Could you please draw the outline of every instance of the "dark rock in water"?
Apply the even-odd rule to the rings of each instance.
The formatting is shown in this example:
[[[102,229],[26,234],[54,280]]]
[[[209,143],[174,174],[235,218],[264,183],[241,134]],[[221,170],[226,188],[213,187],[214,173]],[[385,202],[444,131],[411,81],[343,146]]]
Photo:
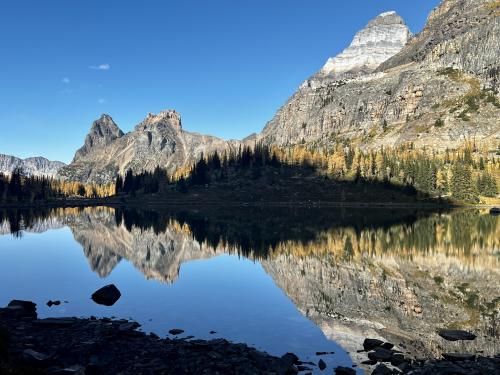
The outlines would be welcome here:
[[[464,361],[474,360],[477,356],[475,354],[465,353],[443,353],[442,356],[446,359],[453,362]]]
[[[373,350],[374,349],[381,346],[384,342],[380,340],[376,339],[366,338],[363,343],[363,347],[365,351]]]
[[[374,365],[378,363],[378,362],[379,361],[370,359],[368,360],[362,361],[361,364],[370,365]]]
[[[215,334],[218,332],[214,331],[210,331],[209,334],[212,334],[210,335]]]
[[[30,317],[36,319],[37,315],[36,310],[36,304],[30,301],[16,300],[12,300],[7,306],[5,310],[10,314],[21,317]]]
[[[373,360],[376,360],[382,362],[389,362],[391,359],[394,353],[392,351],[385,349],[381,348],[377,348],[375,351],[371,352],[368,353],[368,357]]]
[[[174,336],[177,335],[184,333],[184,330],[180,329],[171,329],[170,331],[169,329],[169,334],[174,335]]]
[[[61,304],[61,301],[57,300],[54,301],[50,300],[45,304],[49,307],[52,307],[53,305],[57,306]]]
[[[318,356],[323,355],[335,354],[336,353],[332,351],[330,352],[316,352],[317,357]]]
[[[116,286],[111,284],[100,289],[93,293],[91,297],[93,301],[100,305],[111,306],[115,304],[121,296],[120,292]]]
[[[392,375],[393,373],[387,366],[383,364],[380,364],[373,370],[372,375]]]
[[[318,366],[320,370],[322,370],[326,369],[327,366],[325,362],[321,359],[320,359],[318,363]]]
[[[381,348],[389,350],[393,348],[394,346],[394,344],[387,342],[384,343],[380,346]]]
[[[461,330],[453,330],[443,329],[438,332],[439,335],[443,338],[449,341],[468,340],[474,340],[477,336],[469,332]]]
[[[335,368],[334,374],[337,375],[355,375],[356,373],[356,371],[354,369],[346,367],[338,366],[340,367]]]

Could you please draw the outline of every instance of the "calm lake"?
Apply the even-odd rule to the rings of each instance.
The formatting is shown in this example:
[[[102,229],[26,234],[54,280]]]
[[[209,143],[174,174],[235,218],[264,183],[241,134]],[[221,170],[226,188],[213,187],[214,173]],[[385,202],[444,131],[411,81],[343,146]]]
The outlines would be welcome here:
[[[491,355],[500,352],[500,218],[474,209],[439,213],[404,210],[332,209],[211,209],[162,211],[103,208],[86,208],[43,211],[0,211],[0,305],[5,306],[12,298],[36,301],[40,316],[103,316],[133,319],[141,323],[143,331],[152,331],[164,338],[172,328],[185,329],[184,335],[207,339],[223,337],[235,342],[243,342],[275,355],[294,352],[303,360],[316,362],[322,357],[329,367],[359,365],[367,356],[358,352],[365,337],[382,338],[415,355],[438,355],[444,351],[482,351]],[[89,297],[97,289],[112,282],[121,290],[122,298],[112,307],[98,306]],[[440,339],[435,330],[447,327],[473,330],[479,337],[473,342],[451,343]],[[48,300],[68,301],[58,306],[47,307]],[[330,355],[317,356],[315,352],[335,352]]]

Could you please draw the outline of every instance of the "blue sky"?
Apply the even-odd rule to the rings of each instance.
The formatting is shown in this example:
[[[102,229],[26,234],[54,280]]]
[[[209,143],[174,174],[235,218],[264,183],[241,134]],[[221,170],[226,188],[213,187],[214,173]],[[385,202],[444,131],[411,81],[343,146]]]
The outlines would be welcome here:
[[[438,0],[411,1],[395,0],[351,0],[347,2],[331,0],[184,0],[180,1],[70,0],[11,0],[0,4],[0,43],[2,54],[0,61],[0,152],[24,157],[38,155],[69,162],[77,148],[81,146],[93,120],[103,113],[109,113],[124,131],[129,131],[149,113],[171,108],[181,113],[184,129],[229,138],[241,138],[253,132],[258,132],[295,90],[301,82],[320,68],[327,58],[338,53],[349,44],[354,34],[372,18],[384,11],[395,10],[404,18],[413,32],[421,30],[430,11],[439,4]]]

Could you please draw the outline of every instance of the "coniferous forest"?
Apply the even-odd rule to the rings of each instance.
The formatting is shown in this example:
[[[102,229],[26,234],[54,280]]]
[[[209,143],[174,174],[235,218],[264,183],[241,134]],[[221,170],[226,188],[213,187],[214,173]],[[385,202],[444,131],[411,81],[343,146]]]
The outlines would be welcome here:
[[[78,182],[64,181],[46,177],[30,176],[25,175],[21,169],[16,169],[9,175],[0,174],[0,203],[33,202],[42,202],[50,200],[70,198],[102,198],[114,194],[114,185],[83,184]]]
[[[302,146],[295,146],[284,148],[270,147],[259,145],[241,148],[237,151],[203,156],[192,167],[179,170],[172,177],[159,167],[153,172],[146,172],[134,175],[130,169],[124,177],[118,176],[116,183],[116,194],[143,194],[158,193],[164,184],[175,185],[178,191],[186,193],[193,187],[226,181],[243,176],[250,180],[258,180],[268,168],[278,171],[288,168],[298,175],[303,176],[305,171],[320,178],[338,182],[361,184],[369,186],[378,185],[391,189],[398,189],[409,194],[421,194],[427,197],[442,198],[446,197],[461,202],[476,203],[498,196],[498,181],[500,174],[500,158],[486,149],[480,149],[471,143],[458,150],[447,150],[443,152],[424,149],[415,149],[412,144],[394,149],[386,148],[365,152],[344,143],[339,143],[330,150],[312,150]],[[244,175],[237,171],[247,171]]]

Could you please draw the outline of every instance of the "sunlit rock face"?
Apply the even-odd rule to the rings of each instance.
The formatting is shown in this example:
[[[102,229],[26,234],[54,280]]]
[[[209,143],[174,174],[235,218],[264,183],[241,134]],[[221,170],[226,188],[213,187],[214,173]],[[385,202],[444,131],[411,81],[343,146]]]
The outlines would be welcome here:
[[[396,54],[404,47],[411,35],[410,31],[400,16],[392,11],[381,14],[377,17],[369,22],[367,26],[356,34],[350,46],[337,56],[328,59],[328,60],[319,73],[318,77],[330,76],[337,79],[368,73],[376,69],[380,64]]]
[[[165,169],[171,174],[181,167],[189,166],[200,158],[202,154],[209,155],[216,151],[220,152],[232,150],[236,150],[240,143],[236,141],[227,141],[214,137],[185,131],[182,127],[180,114],[174,110],[164,110],[155,115],[151,113],[129,133],[124,134],[118,127],[109,115],[104,115],[94,122],[84,144],[76,153],[72,163],[59,171],[58,176],[65,179],[84,182],[105,183],[110,183],[114,182],[118,174],[124,175],[129,169],[136,173],[140,173],[144,171],[152,171],[157,167]]]
[[[257,138],[267,144],[284,146],[301,144],[316,147],[331,147],[334,142],[347,140],[363,149],[398,146],[410,143],[417,147],[429,147],[440,150],[459,147],[469,140],[486,145],[495,145],[500,139],[500,98],[498,94],[500,78],[500,51],[499,47],[500,22],[498,2],[483,0],[445,0],[430,16],[424,30],[412,38],[395,54],[407,34],[397,15],[388,15],[376,18],[374,24],[357,34],[352,46],[338,56],[329,60],[322,71],[305,81],[266,125]],[[397,42],[391,42],[393,36]]]

